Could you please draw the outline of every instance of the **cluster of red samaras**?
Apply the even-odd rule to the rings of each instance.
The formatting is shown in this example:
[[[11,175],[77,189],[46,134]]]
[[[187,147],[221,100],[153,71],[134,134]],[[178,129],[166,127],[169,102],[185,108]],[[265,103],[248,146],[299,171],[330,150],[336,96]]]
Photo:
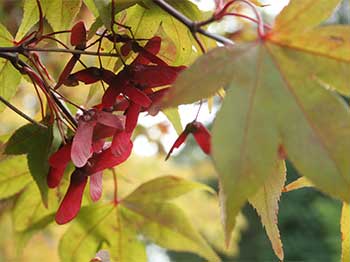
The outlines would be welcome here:
[[[94,67],[87,68],[77,72],[71,73],[79,57],[73,56],[64,69],[58,81],[57,88],[62,84],[69,85],[76,85],[79,81],[89,85],[100,80],[109,85],[102,98],[102,102],[91,109],[83,112],[78,118],[77,130],[73,138],[52,155],[49,160],[50,169],[47,181],[50,188],[58,187],[68,163],[73,162],[75,169],[70,178],[70,184],[56,215],[56,222],[61,225],[73,219],[79,212],[85,187],[89,179],[91,200],[96,201],[101,197],[102,189],[102,174],[103,170],[114,167],[122,163],[130,156],[133,146],[131,136],[137,124],[138,117],[141,112],[147,112],[168,92],[167,88],[159,89],[154,92],[154,88],[170,85],[176,78],[179,72],[183,70],[184,66],[175,67],[169,65],[157,56],[160,49],[161,41],[160,37],[153,37],[142,47],[134,41],[126,41],[120,50],[125,55],[132,51],[138,54],[131,64],[126,66],[116,74],[108,70]],[[178,138],[169,154],[183,143],[189,133],[193,133],[195,138],[205,153],[210,154],[210,135],[206,128],[199,122],[192,122]],[[71,29],[71,44],[82,51],[86,45],[86,31],[83,23],[79,22]]]

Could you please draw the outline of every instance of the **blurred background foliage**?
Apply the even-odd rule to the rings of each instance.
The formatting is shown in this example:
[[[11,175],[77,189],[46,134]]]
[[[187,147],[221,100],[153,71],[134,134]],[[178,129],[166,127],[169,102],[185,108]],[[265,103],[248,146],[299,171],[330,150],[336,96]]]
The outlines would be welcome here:
[[[283,194],[280,203],[279,226],[286,256],[285,261],[340,261],[340,238],[339,221],[341,209],[341,203],[311,189],[303,189],[293,192]],[[193,224],[197,226],[204,236],[225,261],[243,262],[248,261],[277,261],[269,241],[254,209],[250,205],[245,206],[238,220],[231,247],[227,250],[224,245],[224,241],[217,198],[211,194],[204,192],[195,192],[184,196],[177,200],[179,204],[193,220]],[[170,161],[164,162],[164,154],[171,144],[164,145],[158,137],[172,128],[163,119],[140,126],[139,131],[147,134],[142,137],[148,144],[157,147],[149,157],[142,153],[136,154],[116,170],[118,175],[118,188],[120,197],[126,194],[138,185],[155,177],[163,175],[173,175],[206,183],[218,191],[218,184],[215,172],[211,163],[198,148],[191,137],[178,155],[173,156]],[[57,250],[58,240],[68,226],[58,226],[53,223],[33,237],[20,255],[18,255],[18,235],[13,231],[11,215],[17,196],[0,201],[0,261],[48,261],[52,262],[59,261]],[[22,13],[20,0],[1,0],[0,5],[0,20],[14,36],[20,23]],[[12,102],[30,116],[34,116],[39,113],[39,105],[33,89],[30,84],[22,80],[21,87]],[[150,243],[147,249],[151,262],[195,262],[204,260],[192,254],[166,251]],[[2,143],[17,128],[26,123],[9,110],[0,115],[0,134]],[[225,28],[228,22],[212,26],[216,30],[230,31],[228,35],[237,41],[247,38],[253,31],[251,26],[240,20],[233,27]],[[56,77],[68,56],[50,55],[44,55],[44,62]],[[345,1],[328,23],[350,23],[349,1]],[[73,89],[65,89],[64,93],[78,103],[84,104],[88,95],[88,90],[77,87]],[[108,173],[104,177],[104,199],[111,199],[113,192],[113,184],[112,177]],[[84,6],[79,14],[88,24],[92,24],[92,17]],[[288,162],[288,182],[295,180],[298,176],[292,165]],[[157,131],[158,136],[152,135],[152,129]],[[265,14],[268,20],[272,20],[269,14]]]

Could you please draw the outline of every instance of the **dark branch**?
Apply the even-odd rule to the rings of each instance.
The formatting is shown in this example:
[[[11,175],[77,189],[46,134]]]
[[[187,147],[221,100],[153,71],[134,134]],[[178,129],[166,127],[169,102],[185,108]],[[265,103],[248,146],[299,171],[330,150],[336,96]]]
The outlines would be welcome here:
[[[0,57],[4,58],[10,61],[13,65],[19,72],[23,74],[24,72],[21,68],[26,67],[30,68],[30,66],[25,62],[18,57],[18,52],[20,52],[21,48],[19,47],[0,47]],[[54,92],[52,92],[48,86],[45,86],[46,89],[48,93],[52,96],[55,101],[57,106],[59,107],[66,117],[70,120],[73,125],[77,126],[77,122],[74,117],[69,111],[66,106],[65,106]],[[23,113],[14,107],[7,101],[2,98],[1,101],[8,106],[14,111],[29,121],[33,123],[34,120],[28,120],[31,119],[27,116],[24,116],[24,113]],[[7,51],[2,52],[3,48],[4,49],[9,50]]]
[[[177,10],[169,4],[163,0],[153,0],[153,2],[165,11],[189,28],[189,29],[193,34],[198,33],[199,33],[217,41],[223,44],[224,44],[230,45],[234,43],[231,40],[219,35],[214,34],[200,27],[202,23],[193,21]]]
[[[38,52],[47,52],[66,53],[81,55],[100,56],[116,57],[119,57],[119,54],[108,53],[98,52],[87,51],[74,49],[51,48],[44,48],[30,47],[19,46],[15,46],[11,47],[0,47],[0,57],[8,58],[1,55],[3,53],[13,54],[14,53],[25,54],[23,53],[33,51]]]

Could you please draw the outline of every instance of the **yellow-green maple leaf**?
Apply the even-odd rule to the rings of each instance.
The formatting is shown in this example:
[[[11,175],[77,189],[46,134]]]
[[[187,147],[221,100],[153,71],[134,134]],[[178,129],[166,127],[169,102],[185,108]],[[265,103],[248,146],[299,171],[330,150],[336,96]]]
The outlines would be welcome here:
[[[284,162],[280,161],[276,167],[276,171],[267,178],[262,186],[255,195],[249,198],[250,204],[255,208],[261,219],[261,221],[264,226],[268,236],[272,244],[273,249],[276,255],[280,260],[284,260],[284,255],[282,242],[280,236],[279,230],[277,225],[278,221],[278,212],[279,208],[278,204],[282,191],[286,178],[286,168]]]

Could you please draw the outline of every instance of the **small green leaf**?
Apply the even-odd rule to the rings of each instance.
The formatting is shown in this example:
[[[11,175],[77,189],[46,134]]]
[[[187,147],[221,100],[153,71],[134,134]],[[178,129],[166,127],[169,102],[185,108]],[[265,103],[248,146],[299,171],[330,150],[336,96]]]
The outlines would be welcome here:
[[[88,29],[88,34],[87,39],[89,40],[93,37],[94,37],[98,29],[103,26],[103,24],[102,20],[98,17],[90,27],[89,31]]]
[[[82,0],[61,0],[59,1],[50,1],[48,4],[47,9],[45,15],[46,18],[54,30],[55,31],[65,30],[70,29],[71,26],[77,14],[80,9],[82,2]]]
[[[9,61],[4,59],[0,58],[0,94],[4,99],[9,101],[16,93],[19,83],[20,85],[21,75],[13,66]],[[0,46],[6,47],[13,45],[12,41],[13,39],[12,35],[9,33],[5,26],[0,23]],[[0,102],[0,114],[6,107],[4,104]]]
[[[193,50],[193,45],[197,47],[197,43],[193,38],[191,32],[177,20],[173,17],[169,16],[166,21],[167,22],[162,23],[162,27],[165,33],[168,35],[175,45],[176,49],[177,59],[172,64],[179,65],[187,65],[193,61],[199,54]],[[182,13],[194,21],[199,21],[203,19],[202,13],[195,4],[188,1],[173,1],[168,1],[174,8]],[[165,12],[162,10],[163,14]],[[205,47],[205,43],[203,42],[203,43]]]
[[[0,46],[6,47],[11,46],[13,45],[12,41],[13,39],[12,35],[8,32],[7,28],[2,24],[0,22]]]
[[[131,27],[136,38],[144,38],[148,39],[154,36],[159,31],[160,25],[164,32],[171,40],[176,48],[176,54],[173,61],[171,63],[175,65],[185,65],[190,64],[199,53],[195,52],[192,45],[196,45],[196,43],[187,27],[149,0],[144,0],[144,6],[136,5],[127,10],[127,15],[126,24]],[[189,1],[186,0],[182,1],[173,0],[168,1],[173,7],[183,13],[191,19],[195,21],[199,21],[203,19],[202,13],[199,11],[198,7]]]
[[[48,189],[46,179],[49,169],[48,159],[51,145],[52,141],[52,129],[47,129],[31,124],[27,124],[19,129],[13,134],[9,140],[6,148],[5,153],[9,155],[13,155],[26,154],[29,168],[31,174],[40,190],[40,191],[44,204],[47,205]]]
[[[84,3],[88,8],[94,16],[96,19],[99,15],[99,12],[95,4],[94,0],[83,0]]]
[[[112,10],[111,1],[107,0],[93,0],[98,11],[100,19],[101,19],[105,27],[109,30],[111,30],[111,26]],[[140,0],[121,0],[114,2],[116,3],[115,8],[115,13],[117,13],[131,6],[137,4],[135,3],[142,1]]]
[[[165,109],[162,111],[166,116],[171,123],[175,129],[178,135],[180,135],[183,130],[183,128],[181,122],[181,118],[179,112],[177,108],[168,108],[170,109]]]
[[[123,200],[129,202],[162,202],[166,201],[171,200],[192,191],[196,189],[205,190],[212,192],[214,191],[209,187],[207,185],[194,182],[177,177],[171,176],[165,176],[156,178],[141,185],[134,191]]]
[[[13,66],[8,60],[0,59],[0,96],[2,96],[5,100],[10,101],[16,93],[21,80],[21,75]],[[6,107],[3,103],[0,102],[0,112],[2,112]]]
[[[16,40],[18,41],[22,39],[28,32],[39,20],[39,12],[37,2],[36,0],[26,0],[24,1],[23,12],[23,17],[19,28],[16,35]],[[44,15],[48,4],[48,0],[41,0],[40,2]]]
[[[25,157],[23,156],[18,156],[14,157],[7,157],[1,160],[0,163],[1,167],[0,172],[0,199],[9,197],[17,193],[23,189],[32,179],[29,173]]]

